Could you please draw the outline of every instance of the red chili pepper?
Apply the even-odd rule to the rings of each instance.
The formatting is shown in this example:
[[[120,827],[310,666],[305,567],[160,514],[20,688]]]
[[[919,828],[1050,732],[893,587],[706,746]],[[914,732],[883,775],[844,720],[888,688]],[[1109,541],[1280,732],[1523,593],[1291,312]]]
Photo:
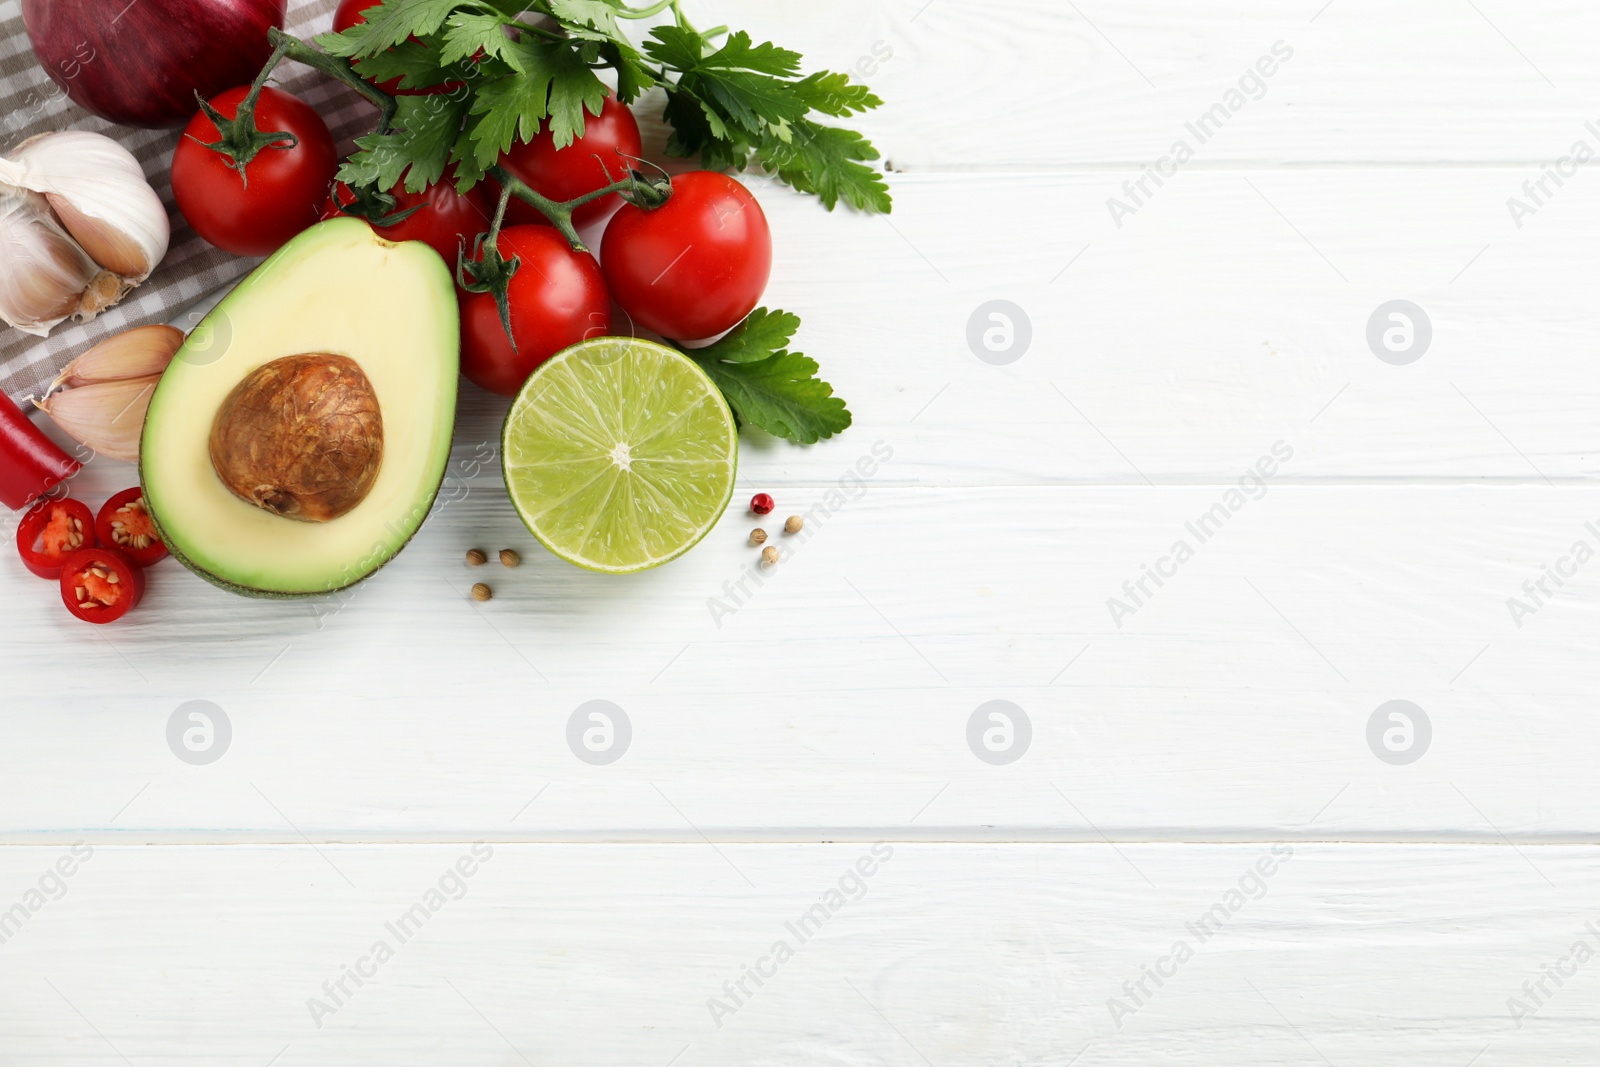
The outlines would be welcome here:
[[[83,549],[66,558],[60,577],[60,588],[63,602],[75,617],[93,623],[109,623],[120,618],[137,605],[144,591],[144,572],[122,551],[102,547]]]
[[[87,506],[76,499],[42,500],[22,517],[17,528],[17,547],[25,567],[37,576],[51,580],[59,578],[65,559],[76,551],[96,544],[95,521]]]
[[[81,464],[70,457],[44,435],[7,396],[0,394],[0,503],[14,510],[20,510],[80,469]]]
[[[114,494],[101,508],[95,520],[95,530],[100,544],[123,551],[138,567],[148,567],[166,557],[169,551],[159,537],[145,502],[142,487],[136,486]]]

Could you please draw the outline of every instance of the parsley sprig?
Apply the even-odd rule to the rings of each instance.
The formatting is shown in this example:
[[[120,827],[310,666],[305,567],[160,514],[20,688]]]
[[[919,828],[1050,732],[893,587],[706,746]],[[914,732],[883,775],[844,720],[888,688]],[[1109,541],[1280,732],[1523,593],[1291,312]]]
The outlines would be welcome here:
[[[707,168],[758,168],[833,207],[841,200],[865,212],[889,212],[893,204],[882,175],[869,165],[880,154],[862,134],[823,120],[845,118],[882,105],[877,96],[842,72],[800,73],[801,55],[737,31],[697,31],[672,1],[673,24],[656,26],[638,48],[621,28],[623,22],[653,14],[664,7],[631,8],[619,0],[383,0],[360,25],[316,38],[327,54],[348,58],[362,75],[379,81],[399,77],[402,89],[448,86],[446,93],[401,97],[391,122],[358,142],[359,151],[339,173],[347,183],[381,183],[404,179],[407,188],[419,192],[455,164],[457,185],[464,190],[479,181],[516,139],[530,139],[545,124],[561,148],[583,133],[587,115],[599,115],[607,88],[598,71],[614,71],[619,99],[629,104],[653,86],[661,85],[667,99],[664,116],[673,128],[666,150],[677,157],[698,156]]]
[[[739,423],[758,426],[770,433],[807,445],[842,431],[850,425],[853,419],[842,398],[834,396],[831,385],[817,378],[818,363],[800,353],[788,351],[788,344],[801,323],[797,315],[757,307],[742,324],[713,344],[702,349],[681,349],[702,367],[723,394]]]

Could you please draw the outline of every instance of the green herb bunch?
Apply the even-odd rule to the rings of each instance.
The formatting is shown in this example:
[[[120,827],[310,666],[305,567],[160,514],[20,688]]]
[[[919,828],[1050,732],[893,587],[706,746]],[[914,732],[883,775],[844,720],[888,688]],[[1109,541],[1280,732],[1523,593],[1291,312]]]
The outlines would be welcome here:
[[[600,71],[613,71],[618,98],[629,104],[656,85],[666,92],[665,119],[673,128],[666,150],[676,157],[698,156],[709,169],[757,167],[832,208],[841,200],[865,212],[889,212],[892,203],[882,175],[869,165],[880,154],[862,134],[817,118],[843,118],[880,106],[883,101],[846,74],[826,71],[800,75],[800,54],[722,27],[702,33],[689,24],[676,0],[632,9],[619,0],[388,0],[366,11],[365,23],[315,39],[328,54],[348,58],[361,75],[377,82],[398,78],[401,89],[448,87],[438,94],[397,96],[392,117],[378,131],[357,141],[360,151],[344,164],[339,177],[348,183],[390,188],[402,179],[410,191],[421,191],[442,178],[451,163],[462,191],[477,183],[516,139],[530,140],[546,123],[559,149],[583,133],[587,115],[599,115],[607,90]],[[655,26],[637,48],[622,30],[623,23],[669,11],[674,23]]]

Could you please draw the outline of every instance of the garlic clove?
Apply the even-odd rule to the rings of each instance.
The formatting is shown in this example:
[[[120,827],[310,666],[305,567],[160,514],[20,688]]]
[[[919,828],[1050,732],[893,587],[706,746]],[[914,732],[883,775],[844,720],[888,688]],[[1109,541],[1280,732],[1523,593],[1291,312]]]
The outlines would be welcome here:
[[[149,325],[124,331],[101,340],[70,362],[50,385],[47,394],[99,382],[114,381],[162,374],[186,336],[182,331],[168,325]]]
[[[131,462],[138,461],[141,432],[150,397],[160,379],[160,374],[143,377],[97,382],[51,394],[34,404],[44,411],[70,436],[93,449],[97,454]]]
[[[36,193],[0,186],[0,266],[0,318],[22,331],[43,337],[53,325],[80,311],[84,294],[100,270],[52,216],[44,198]]]
[[[0,163],[0,182],[45,194],[66,229],[97,264],[136,285],[144,280],[165,255],[170,241],[170,222],[160,199],[149,185],[137,160],[122,145],[98,133],[71,130],[42,134],[23,142]]]
[[[70,199],[58,193],[46,193],[46,199],[64,227],[96,263],[113,274],[140,279],[147,277],[154,265],[150,260],[148,249],[136,239],[104,220],[94,218],[78,210]]]

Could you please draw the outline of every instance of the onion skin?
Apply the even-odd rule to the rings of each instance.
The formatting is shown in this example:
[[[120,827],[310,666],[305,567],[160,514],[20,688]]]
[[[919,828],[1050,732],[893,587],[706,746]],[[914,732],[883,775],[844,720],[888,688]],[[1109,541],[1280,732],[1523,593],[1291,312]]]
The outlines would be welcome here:
[[[116,124],[150,128],[183,126],[197,111],[195,92],[209,98],[226,89],[251,83],[272,53],[266,30],[284,24],[286,0],[140,0],[130,6],[126,0],[22,0],[24,21],[37,58],[48,74],[77,105]]]

